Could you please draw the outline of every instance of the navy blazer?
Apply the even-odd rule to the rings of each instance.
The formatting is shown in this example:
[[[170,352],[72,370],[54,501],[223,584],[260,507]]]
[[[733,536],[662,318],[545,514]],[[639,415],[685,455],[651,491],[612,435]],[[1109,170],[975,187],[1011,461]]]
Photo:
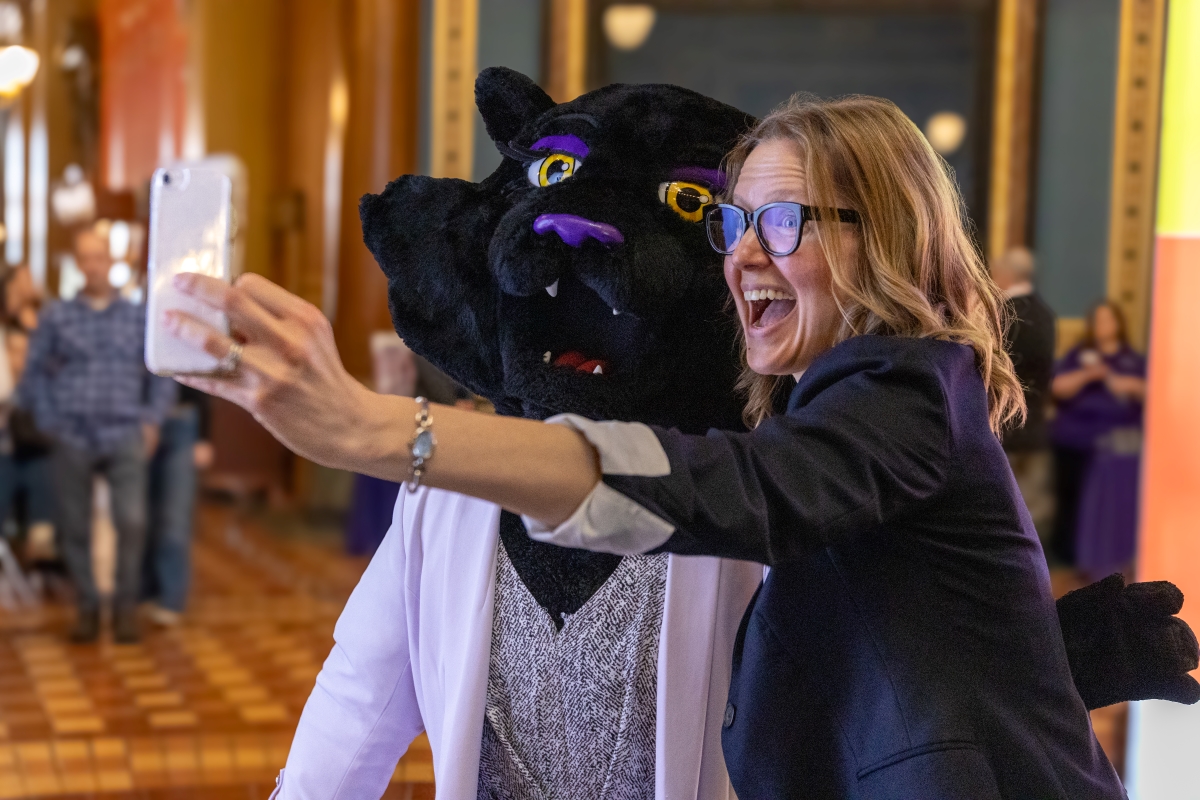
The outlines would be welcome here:
[[[661,550],[758,561],[773,568],[744,616],[736,650],[722,746],[738,798],[862,798],[866,800],[1038,800],[1061,799],[1116,800],[1127,795],[1093,735],[1087,712],[1072,683],[1042,551],[999,442],[989,428],[987,396],[972,348],[939,340],[860,335],[819,356],[798,382],[784,415],[768,419],[752,433],[711,432],[702,438],[654,428],[671,466],[666,477],[603,476],[606,484],[676,527]]]

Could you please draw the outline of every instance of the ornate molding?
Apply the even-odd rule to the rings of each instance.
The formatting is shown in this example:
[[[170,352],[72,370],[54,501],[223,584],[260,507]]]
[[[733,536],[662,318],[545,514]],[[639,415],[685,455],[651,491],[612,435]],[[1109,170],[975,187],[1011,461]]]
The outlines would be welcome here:
[[[472,179],[474,116],[474,82],[477,71],[478,0],[434,0],[431,105],[430,174],[434,177],[450,177],[468,180]]]
[[[997,28],[988,220],[987,253],[990,258],[998,257],[1013,246],[1026,244],[1028,240],[1028,216],[1033,128],[1033,100],[1039,18],[1039,0],[999,0],[997,7]]]
[[[1120,306],[1127,317],[1130,337],[1136,347],[1145,347],[1148,332],[1151,272],[1153,259],[1155,200],[1161,106],[1166,0],[1122,0],[1121,9],[1109,233],[1107,282],[1108,296]]]
[[[545,84],[547,92],[556,102],[567,102],[584,93],[587,88],[587,50],[589,6],[588,0],[549,0],[548,7],[546,53],[546,75]]]

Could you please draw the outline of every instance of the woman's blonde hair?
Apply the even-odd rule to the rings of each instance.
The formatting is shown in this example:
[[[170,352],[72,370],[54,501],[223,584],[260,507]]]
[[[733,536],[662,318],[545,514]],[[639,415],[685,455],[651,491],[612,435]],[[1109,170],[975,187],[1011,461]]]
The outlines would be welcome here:
[[[991,427],[997,434],[1008,424],[1020,424],[1026,415],[1023,394],[1004,346],[1006,308],[967,229],[964,205],[947,164],[935,153],[920,131],[891,101],[866,96],[851,96],[828,100],[798,94],[763,119],[741,139],[725,161],[731,195],[746,158],[760,143],[785,139],[800,148],[811,204],[821,219],[811,222],[831,269],[834,294],[844,320],[836,341],[864,333],[944,339],[972,346],[988,393]],[[742,342],[743,370],[738,386],[748,397],[744,417],[752,428],[772,413],[785,377],[756,374],[745,365],[745,346]],[[835,211],[839,207],[857,210],[861,218],[857,256],[845,253]]]

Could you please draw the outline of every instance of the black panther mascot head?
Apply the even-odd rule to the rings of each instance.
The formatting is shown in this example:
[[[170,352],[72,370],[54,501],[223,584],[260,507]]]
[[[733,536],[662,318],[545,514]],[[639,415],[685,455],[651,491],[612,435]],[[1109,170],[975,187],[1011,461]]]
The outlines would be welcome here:
[[[380,195],[363,197],[361,211],[366,242],[388,275],[390,308],[397,331],[411,347],[466,386],[493,401],[501,413],[539,418],[568,411],[599,419],[641,420],[696,431],[740,426],[740,404],[733,390],[737,371],[736,320],[722,311],[727,294],[720,257],[708,246],[701,215],[722,188],[721,158],[753,120],[744,113],[686,89],[663,85],[614,85],[558,106],[529,79],[508,69],[494,68],[483,71],[476,84],[477,102],[489,134],[505,157],[497,170],[481,183],[403,175]]]
[[[396,330],[413,349],[469,388],[493,401],[500,413],[538,418],[568,411],[596,419],[639,420],[691,431],[740,427],[740,401],[734,390],[738,365],[735,318],[724,311],[727,295],[720,258],[709,247],[701,220],[704,209],[722,189],[721,158],[754,120],[740,111],[688,90],[668,85],[612,85],[557,105],[529,79],[508,69],[491,68],[479,74],[475,98],[490,135],[505,159],[483,183],[408,175],[393,181],[381,195],[365,195],[360,204],[365,241],[388,277],[390,308]],[[1089,707],[1151,697],[1196,703],[1200,687],[1187,673],[1197,667],[1197,639],[1177,614],[1183,595],[1168,582],[1125,585],[1119,575],[1073,593],[1059,601],[1060,622],[1077,687]],[[556,555],[551,545],[533,549],[514,516],[515,532],[501,533],[522,578],[546,607],[575,609],[615,568],[614,557],[602,554]]]

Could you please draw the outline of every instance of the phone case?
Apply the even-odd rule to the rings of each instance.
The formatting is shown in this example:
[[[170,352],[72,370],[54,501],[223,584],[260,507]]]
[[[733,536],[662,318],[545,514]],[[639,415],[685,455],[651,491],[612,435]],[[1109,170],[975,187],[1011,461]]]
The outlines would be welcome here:
[[[147,316],[145,358],[147,369],[159,375],[206,374],[217,371],[218,359],[179,339],[163,329],[163,314],[169,310],[181,310],[200,318],[223,332],[228,332],[228,321],[224,314],[180,293],[174,286],[172,278],[181,272],[196,272],[230,281],[231,277],[231,242],[233,237],[232,182],[228,174],[218,169],[196,164],[158,169],[152,178],[148,246]]]

